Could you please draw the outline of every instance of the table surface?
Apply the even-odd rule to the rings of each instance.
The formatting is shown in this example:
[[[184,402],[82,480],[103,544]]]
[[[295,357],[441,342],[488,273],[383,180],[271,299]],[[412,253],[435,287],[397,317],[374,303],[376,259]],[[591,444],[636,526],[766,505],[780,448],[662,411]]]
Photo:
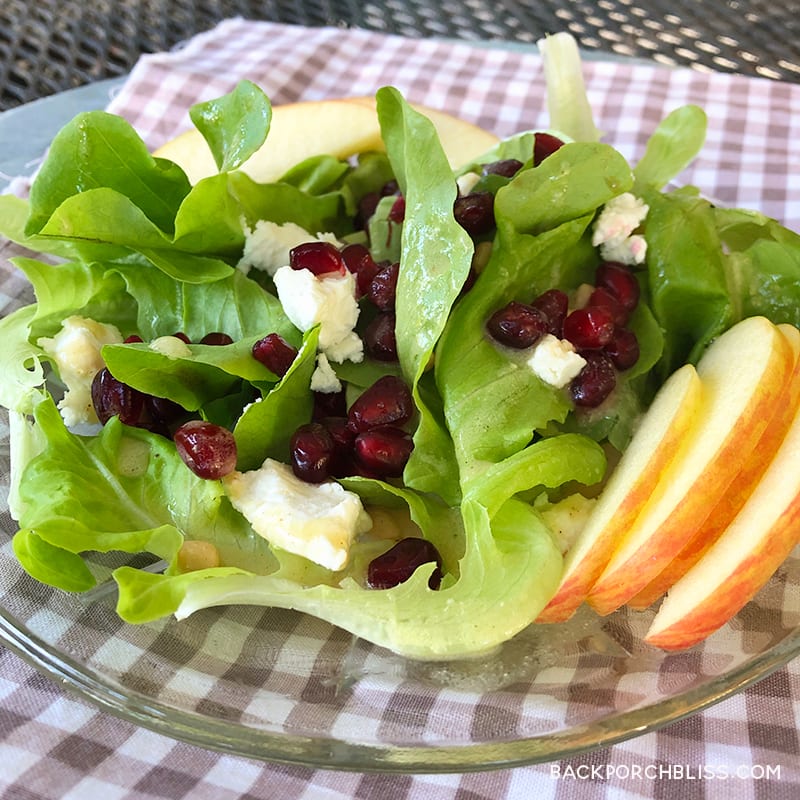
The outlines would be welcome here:
[[[641,798],[644,786],[621,778],[595,779],[588,772],[596,767],[629,769],[633,766],[667,765],[696,778],[700,769],[713,770],[724,758],[765,768],[783,768],[782,781],[661,781],[652,789],[662,798],[741,798],[794,798],[799,787],[795,776],[800,750],[797,728],[798,667],[796,662],[713,708],[615,748],[606,748],[561,764],[567,779],[555,782],[551,765],[476,775],[415,777],[330,773],[299,767],[268,767],[186,745],[93,710],[90,705],[39,674],[11,652],[0,647],[0,790],[11,785],[12,798],[52,798],[58,786],[63,797],[267,798],[279,787],[285,797],[366,798],[523,798],[543,796],[578,798]],[[92,83],[126,75],[142,54],[167,50],[233,16],[316,27],[335,26],[415,37],[531,43],[550,31],[569,29],[589,53],[632,56],[660,64],[686,66],[699,71],[738,74],[799,85],[800,79],[800,2],[781,3],[683,0],[636,4],[635,0],[532,2],[477,0],[437,3],[395,0],[380,3],[316,0],[300,3],[194,0],[44,1],[3,0],[0,6],[0,111],[26,112],[22,105]],[[31,130],[31,135],[48,139],[50,130]],[[139,774],[137,782],[122,781],[122,775]]]
[[[759,0],[652,0],[639,4],[631,0],[474,0],[433,3],[428,0],[391,0],[361,3],[354,0],[312,0],[308,2],[265,0],[124,0],[87,3],[83,0],[4,0],[0,6],[0,111],[86,83],[126,74],[141,54],[168,50],[223,19],[234,16],[315,27],[329,25],[403,35],[533,43],[547,33],[568,29],[587,51],[645,58],[659,63],[756,76],[794,82],[800,81],[800,2]]]

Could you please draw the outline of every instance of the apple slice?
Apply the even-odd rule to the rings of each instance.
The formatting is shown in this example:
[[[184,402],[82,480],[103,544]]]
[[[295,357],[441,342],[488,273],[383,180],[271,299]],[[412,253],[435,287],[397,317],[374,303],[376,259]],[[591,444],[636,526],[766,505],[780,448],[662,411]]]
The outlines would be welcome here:
[[[779,328],[764,317],[751,317],[735,325],[714,341],[699,361],[697,369],[702,388],[702,400],[692,437],[669,463],[655,489],[588,595],[587,601],[599,614],[608,614],[627,602],[652,581],[695,536],[740,469],[743,453],[749,453],[759,440],[776,408],[794,365],[792,349]]]
[[[793,374],[785,388],[772,419],[753,450],[745,454],[742,468],[721,499],[716,505],[697,535],[667,566],[653,581],[626,604],[635,609],[645,609],[657,600],[703,556],[737,515],[764,474],[787,432],[800,403],[800,330],[788,324],[779,326],[793,350],[795,365]]]
[[[309,157],[325,154],[346,158],[357,153],[384,149],[373,98],[350,98],[302,102],[274,106],[268,139],[262,147],[242,166],[242,170],[259,183],[276,181],[292,167]],[[442,112],[418,107],[424,113],[428,114],[436,127],[445,152],[452,165],[459,165],[484,152],[497,143],[497,137],[469,123]],[[193,184],[218,172],[211,152],[199,131],[192,129],[169,141],[155,151],[154,155],[168,159],[180,165]]]
[[[537,618],[536,622],[560,622],[569,619],[583,601],[608,562],[614,549],[636,518],[655,487],[661,473],[675,454],[689,438],[701,401],[700,380],[693,365],[685,365],[669,378],[655,397],[630,443],[610,477],[578,538],[565,556],[563,576],[556,593]]]
[[[644,640],[649,644],[667,650],[683,649],[698,643],[729,621],[767,582],[800,541],[800,410],[798,410],[782,443],[761,479],[733,521],[695,564],[670,588]]]

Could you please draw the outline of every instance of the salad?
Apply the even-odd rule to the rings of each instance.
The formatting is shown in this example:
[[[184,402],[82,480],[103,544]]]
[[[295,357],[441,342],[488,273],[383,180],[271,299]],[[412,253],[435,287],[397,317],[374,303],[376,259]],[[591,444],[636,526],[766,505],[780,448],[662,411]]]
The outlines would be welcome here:
[[[272,107],[260,88],[244,80],[231,94],[193,107],[191,117],[214,155],[219,172],[192,184],[177,164],[153,155],[126,121],[103,112],[81,113],[57,135],[26,199],[0,197],[0,234],[41,255],[14,259],[32,284],[37,301],[3,318],[1,404],[9,410],[12,457],[10,509],[20,528],[12,541],[17,559],[33,578],[73,593],[94,587],[93,552],[149,553],[154,567],[115,569],[119,616],[133,624],[228,604],[257,604],[305,611],[409,658],[462,658],[489,651],[531,624],[559,586],[563,554],[660,385],[739,320],[756,315],[800,326],[800,237],[757,212],[714,207],[695,186],[669,187],[704,144],[706,115],[694,105],[676,109],[652,133],[644,155],[635,166],[599,138],[588,107],[573,49],[554,36],[545,48],[551,129],[518,133],[453,172],[431,121],[391,86],[377,91],[376,106],[384,147],[346,160],[323,154],[293,166],[278,182],[258,183],[239,168],[268,141]]]

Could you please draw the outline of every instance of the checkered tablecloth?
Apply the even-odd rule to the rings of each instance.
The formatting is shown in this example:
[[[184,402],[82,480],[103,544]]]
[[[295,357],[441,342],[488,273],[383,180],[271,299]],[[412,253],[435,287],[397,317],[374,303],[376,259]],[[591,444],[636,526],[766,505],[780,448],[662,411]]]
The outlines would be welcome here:
[[[359,773],[267,764],[182,743],[105,713],[39,673],[12,652],[0,648],[0,796],[21,800],[153,798],[226,800],[236,798],[303,800],[348,798],[414,800],[497,800],[522,798],[676,798],[795,798],[800,796],[800,664],[797,660],[725,701],[655,732],[560,762],[506,770],[444,775]],[[189,125],[186,109],[194,102],[223,94],[244,76],[262,85],[276,104],[294,100],[371,94],[382,85],[394,84],[412,101],[446,110],[502,135],[547,123],[539,55],[529,50],[384,36],[363,31],[304,28],[230,20],[173,53],[143,57],[109,107],[130,120],[153,149]],[[800,86],[753,78],[670,69],[628,62],[586,61],[585,76],[597,123],[607,139],[633,160],[641,154],[649,131],[672,108],[691,101],[705,107],[709,117],[708,143],[701,156],[682,177],[725,204],[756,208],[796,229],[800,228],[800,118],[791,112],[800,106]],[[5,266],[0,287],[0,312],[7,313],[19,302],[24,283]],[[492,727],[490,708],[473,714],[472,725]],[[390,718],[390,707],[374,713]]]

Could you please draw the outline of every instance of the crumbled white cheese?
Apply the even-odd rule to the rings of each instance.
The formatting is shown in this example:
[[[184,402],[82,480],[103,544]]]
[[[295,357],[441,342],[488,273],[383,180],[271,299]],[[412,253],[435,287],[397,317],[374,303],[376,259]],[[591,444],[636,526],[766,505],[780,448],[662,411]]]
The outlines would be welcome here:
[[[173,359],[184,358],[188,358],[192,355],[191,351],[183,340],[174,336],[163,336],[152,340],[149,344],[149,348],[154,351]]]
[[[629,265],[637,265],[643,263],[646,255],[647,243],[644,237],[637,234],[626,238],[620,242],[609,242],[602,245],[601,250],[601,254],[604,259],[608,261],[615,261]]]
[[[456,180],[459,195],[463,196],[468,195],[479,181],[481,176],[474,172],[466,172],[458,177]]]
[[[340,391],[342,386],[336,374],[330,365],[329,361],[324,353],[319,353],[317,357],[317,365],[311,378],[310,387],[312,391],[323,393],[335,393]]]
[[[594,247],[599,247],[603,258],[629,264],[642,264],[646,254],[646,241],[642,235],[633,235],[635,231],[648,214],[649,206],[630,192],[626,192],[615,197],[605,205],[594,224],[592,243]]]
[[[340,248],[341,244],[332,233],[320,233],[313,235],[294,222],[279,224],[266,220],[260,220],[249,231],[245,225],[245,241],[243,254],[236,267],[246,274],[252,268],[264,270],[271,276],[281,267],[289,264],[289,251],[300,244],[312,241],[326,241]]]
[[[372,523],[358,496],[335,482],[311,484],[297,478],[289,466],[268,458],[259,469],[245,472],[233,472],[223,479],[225,490],[233,506],[245,516],[255,532],[277,547],[302,556],[333,571],[338,571],[347,564],[351,545],[357,536],[369,530]]]
[[[356,298],[356,287],[355,276],[349,272],[344,275],[326,275],[319,278],[307,269],[296,270],[284,265],[273,276],[280,301],[288,318],[300,330],[304,332],[319,324],[320,328],[318,348],[332,361],[339,363],[348,360],[359,362],[363,359],[363,343],[354,330],[359,314],[359,308]]]
[[[72,315],[63,320],[61,329],[53,338],[40,338],[38,344],[53,361],[59,376],[65,387],[65,394],[57,405],[67,427],[98,422],[91,400],[91,389],[92,381],[97,372],[105,366],[100,352],[103,345],[123,342],[122,335],[114,325],[102,323],[88,318]]]
[[[545,382],[557,388],[562,388],[577,375],[586,364],[586,360],[576,352],[573,345],[569,341],[560,339],[550,334],[546,334],[534,345],[532,353],[527,362],[532,371]]]

